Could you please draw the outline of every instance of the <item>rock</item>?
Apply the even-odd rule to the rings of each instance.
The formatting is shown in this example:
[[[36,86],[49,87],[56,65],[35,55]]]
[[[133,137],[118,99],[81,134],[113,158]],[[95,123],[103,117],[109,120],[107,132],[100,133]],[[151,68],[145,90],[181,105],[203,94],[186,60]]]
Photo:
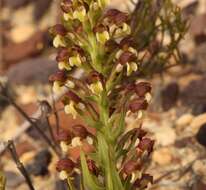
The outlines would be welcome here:
[[[49,165],[51,161],[52,157],[50,156],[52,156],[50,152],[48,152],[50,151],[46,149],[41,151],[34,157],[35,162],[40,162],[46,165]]]
[[[19,173],[16,173],[12,171],[6,171],[4,172],[6,179],[6,186],[9,188],[14,188],[16,187],[25,181],[24,177]]]
[[[197,80],[193,80],[185,87],[181,93],[180,98],[181,101],[183,105],[190,107],[193,111],[193,113],[194,115],[198,108],[199,107],[203,105],[206,105],[206,97],[205,99],[206,91],[206,82],[205,84],[206,77],[202,77],[201,79]]]
[[[20,84],[27,85],[32,84],[35,82],[44,83],[48,83],[48,79],[51,74],[56,72],[57,70],[57,66],[56,61],[50,60],[46,58],[41,57],[39,58],[26,60],[10,68],[8,72],[8,79],[9,83],[14,84]]]
[[[26,152],[20,156],[20,159],[22,163],[26,164],[30,162],[31,162],[31,161],[34,157],[35,156],[35,152],[33,151],[28,151],[30,152]]]
[[[190,137],[186,137],[175,141],[175,147],[180,149],[183,148],[187,147],[189,143],[190,145],[192,142],[192,138]]]
[[[28,39],[25,41],[21,43],[10,43],[6,46],[4,47],[2,51],[3,61],[7,63],[8,64],[3,66],[6,68],[10,65],[9,64],[17,62],[28,57],[33,56],[40,54],[46,44],[46,39],[45,32],[41,31],[38,31]]]
[[[161,165],[161,166],[170,164],[172,160],[172,156],[171,151],[167,148],[160,148],[162,149],[155,150],[152,155],[152,160],[158,164]]]
[[[3,0],[5,6],[15,9],[16,9],[28,4],[29,3],[33,1],[34,0]]]
[[[191,190],[205,190],[206,188],[206,183],[202,182],[201,179],[196,179],[198,180],[195,180],[193,184],[192,183],[192,187]]]
[[[205,53],[206,49],[206,43],[202,43],[204,44],[201,44],[196,47],[195,47],[194,51],[192,51],[191,57],[191,61],[194,66],[195,64],[195,67],[193,67],[193,71],[196,71],[197,73],[200,72],[204,72],[205,74],[206,70],[206,63],[205,61],[206,57]],[[200,79],[199,82],[201,81]]]
[[[42,0],[44,1],[40,0],[36,0],[35,3],[35,5],[34,9],[33,16],[36,21],[40,20],[41,18],[49,8],[52,2],[52,0]]]
[[[1,141],[8,141],[8,139],[13,139],[14,133],[18,128],[19,124],[18,119],[16,115],[15,109],[13,107],[9,106],[2,112],[0,122],[0,137]],[[8,127],[9,125],[9,129]]]
[[[161,93],[162,101],[162,106],[165,112],[166,111],[167,111],[174,106],[175,106],[177,100],[179,95],[179,87],[177,83],[173,82],[169,84],[164,88],[166,89],[163,89]]]
[[[174,143],[176,139],[176,134],[173,128],[165,126],[164,127],[160,127],[154,131],[154,135],[156,140],[156,143],[163,146],[166,146],[174,144]]]
[[[41,151],[34,157],[34,161],[30,164],[27,166],[27,170],[30,171],[28,172],[36,176],[40,176],[39,175],[43,176],[48,174],[48,165],[50,164],[51,160],[51,153],[46,149],[42,151]]]
[[[196,135],[196,139],[198,142],[199,143],[205,147],[206,149],[206,123],[204,123],[200,128]]]
[[[192,132],[196,134],[200,128],[200,127],[206,123],[206,113],[204,114],[202,114],[194,118],[191,124],[190,123],[190,127],[189,127]]]
[[[30,37],[35,33],[35,26],[31,24],[30,25],[26,25],[20,26],[22,25],[13,28],[10,33],[10,38],[16,43],[20,43],[26,40]]]
[[[187,17],[191,15],[194,15],[196,10],[198,6],[198,0],[188,0],[190,1],[186,0],[182,0],[184,1],[181,1],[179,6],[182,7],[182,11],[185,16]]]
[[[28,186],[25,182],[24,184],[22,184],[16,188],[15,189],[16,190],[28,190]],[[9,189],[9,190],[13,190],[13,189]]]
[[[27,86],[19,85],[17,89],[16,90],[16,97],[17,97],[16,101],[20,103],[18,104],[22,104],[26,106],[30,104],[34,103],[36,104],[38,100],[38,93],[36,89],[37,88],[33,88],[35,87],[31,85],[29,86]],[[25,93],[22,93],[23,92]]]
[[[34,163],[27,166],[26,168],[29,173],[35,176],[44,176],[48,174],[48,168],[46,166],[42,165],[41,165],[38,163],[34,162]]]
[[[192,21],[191,22],[190,28],[190,32],[193,36],[195,40],[196,43],[199,44],[204,42],[205,40],[206,42],[206,34],[205,30],[206,26],[206,14],[200,14],[200,15],[193,17]]]
[[[18,26],[22,26],[26,24],[31,24],[33,23],[33,19],[32,16],[33,10],[34,8],[33,3],[31,3],[26,6],[19,8],[21,9],[16,9],[14,12],[12,9],[12,18],[10,15],[9,17],[11,21],[11,24],[13,27]],[[37,31],[39,28],[38,26],[38,28]],[[32,0],[34,1],[36,0]]]
[[[1,39],[1,47],[3,47],[7,45],[7,44],[11,42],[11,40],[8,34],[11,29],[11,24],[9,20],[3,20],[2,18],[1,23],[0,33]]]
[[[195,162],[192,167],[192,168],[194,172],[195,173],[200,176],[205,176],[206,166],[206,160],[199,160],[195,161]]]
[[[180,128],[185,127],[191,123],[194,117],[192,114],[188,113],[187,113],[183,115],[179,118],[178,119],[176,122],[177,127],[182,127]]]
[[[16,145],[17,154],[21,157],[22,155],[24,158],[25,159],[28,161],[28,159],[32,158],[34,155],[31,150],[35,150],[35,148],[33,144],[29,141],[25,141],[27,140],[20,142],[19,141]],[[31,157],[28,155],[31,154]],[[27,154],[27,156],[24,155]]]

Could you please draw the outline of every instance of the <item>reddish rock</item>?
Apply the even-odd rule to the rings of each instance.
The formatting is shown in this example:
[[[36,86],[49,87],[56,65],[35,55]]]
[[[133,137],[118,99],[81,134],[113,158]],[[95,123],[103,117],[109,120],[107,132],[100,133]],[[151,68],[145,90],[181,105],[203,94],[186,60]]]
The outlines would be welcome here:
[[[3,62],[5,62],[8,64],[4,65],[4,68],[7,68],[10,64],[15,63],[28,57],[37,55],[41,53],[44,48],[44,44],[46,44],[46,41],[45,32],[41,31],[38,31],[28,39],[25,41],[21,43],[10,43],[6,46],[3,48],[2,52]]]

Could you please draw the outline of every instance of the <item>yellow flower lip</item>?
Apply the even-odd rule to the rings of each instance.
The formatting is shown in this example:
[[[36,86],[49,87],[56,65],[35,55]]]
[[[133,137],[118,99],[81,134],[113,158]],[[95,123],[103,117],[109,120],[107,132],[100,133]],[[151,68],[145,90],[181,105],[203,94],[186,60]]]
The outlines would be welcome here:
[[[75,66],[80,67],[82,63],[81,59],[79,55],[79,53],[77,56],[73,56],[69,58],[69,62],[71,66]]]
[[[137,63],[133,62],[129,63],[127,63],[127,76],[130,76],[132,72],[136,72],[138,70],[138,66]]]
[[[61,150],[65,153],[67,153],[69,149],[69,146],[66,141],[61,141],[60,144]]]
[[[72,147],[75,147],[82,146],[82,142],[80,137],[75,137],[73,138],[71,143]]]
[[[58,65],[59,70],[64,70],[65,69],[69,71],[70,69],[71,71],[71,68],[69,64],[63,61],[61,62],[59,62]]]
[[[62,88],[61,85],[62,84],[58,81],[54,81],[53,85],[53,89],[52,87],[54,93],[60,93]]]
[[[122,71],[123,69],[123,65],[119,64],[116,66],[116,72],[118,73]]]
[[[84,6],[79,6],[81,7],[77,7],[73,14],[73,18],[76,19],[80,20],[82,23],[85,19],[86,14],[86,10]]]
[[[76,118],[78,114],[78,113],[74,106],[74,102],[72,100],[69,104],[64,107],[65,113],[67,114],[71,114],[72,115],[75,120]]]
[[[101,44],[105,44],[107,40],[108,41],[110,38],[109,33],[106,31],[102,31],[104,32],[99,32],[101,33],[97,32],[96,35],[97,41],[101,43]]]
[[[130,35],[131,33],[131,29],[129,25],[125,23],[123,23],[122,26],[119,27],[118,25],[118,27],[114,29],[114,32],[113,36],[114,38],[118,38],[122,37],[126,35]]]
[[[96,82],[91,84],[90,83],[89,87],[92,92],[97,95],[100,95],[103,90],[103,87],[101,82],[99,81]]]
[[[63,17],[65,21],[70,21],[68,20],[73,19],[73,17],[71,13],[65,13],[64,12]]]
[[[53,46],[56,48],[61,47],[65,47],[66,45],[64,41],[63,37],[58,34],[57,34],[53,41]]]
[[[59,178],[62,180],[66,180],[68,177],[69,176],[67,172],[63,170],[63,172],[62,170],[59,174]]]

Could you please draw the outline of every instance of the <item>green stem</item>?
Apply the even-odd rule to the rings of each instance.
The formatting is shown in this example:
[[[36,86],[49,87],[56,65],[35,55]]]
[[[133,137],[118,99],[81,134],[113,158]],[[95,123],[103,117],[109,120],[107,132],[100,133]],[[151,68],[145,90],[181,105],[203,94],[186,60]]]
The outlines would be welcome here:
[[[67,179],[68,187],[69,185],[69,190],[75,190],[75,189],[69,177]]]

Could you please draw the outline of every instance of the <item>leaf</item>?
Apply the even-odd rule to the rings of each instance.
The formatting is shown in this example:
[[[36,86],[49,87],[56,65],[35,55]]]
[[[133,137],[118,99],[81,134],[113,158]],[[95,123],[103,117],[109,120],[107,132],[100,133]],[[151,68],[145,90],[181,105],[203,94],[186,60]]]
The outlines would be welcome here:
[[[83,176],[83,180],[84,186],[90,190],[105,190],[104,187],[102,187],[100,183],[99,183],[97,178],[91,174],[90,174],[87,164],[84,152],[82,150],[80,156],[81,160],[81,164]]]
[[[106,183],[106,189],[109,190],[114,190],[118,189],[119,190],[123,190],[123,187],[118,173],[115,166],[115,159],[113,154],[110,150],[106,141],[104,137],[101,133],[99,133],[97,134],[98,142],[98,154],[99,152],[98,158],[101,159],[101,167],[105,169]]]
[[[131,176],[127,177],[127,179],[125,181],[124,185],[124,189],[129,190],[133,189],[132,188],[132,183],[130,183],[131,179]]]
[[[101,128],[103,124],[99,121],[95,121],[90,117],[88,115],[84,115],[86,114],[80,110],[78,110],[78,112],[87,125],[93,128],[100,129]]]
[[[109,119],[109,114],[108,116],[109,110],[109,104],[106,92],[104,91],[103,91],[101,96],[100,105],[101,105],[100,108],[100,119],[105,126],[107,126]]]
[[[121,114],[120,114],[118,126],[115,128],[114,135],[114,140],[119,137],[119,136],[123,131],[125,127],[125,114],[126,114],[124,110],[122,110]]]

